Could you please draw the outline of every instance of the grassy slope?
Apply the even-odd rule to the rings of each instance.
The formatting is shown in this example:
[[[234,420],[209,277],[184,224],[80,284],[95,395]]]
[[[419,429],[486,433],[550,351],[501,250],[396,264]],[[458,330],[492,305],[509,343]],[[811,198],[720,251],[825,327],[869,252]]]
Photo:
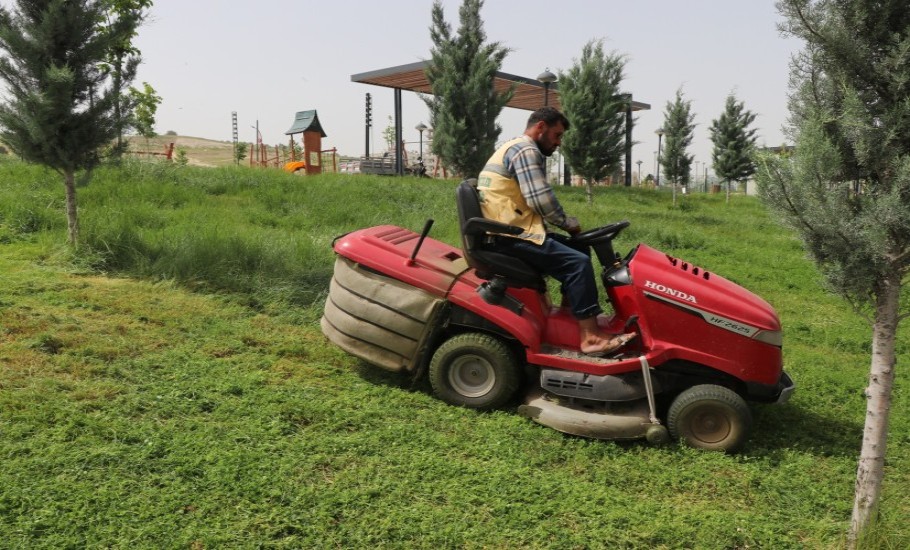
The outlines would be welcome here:
[[[742,455],[730,456],[636,443],[599,442],[567,437],[504,411],[486,415],[447,406],[431,397],[426,386],[375,371],[325,343],[317,323],[333,257],[328,249],[332,236],[362,226],[391,222],[418,229],[426,216],[438,219],[433,236],[456,243],[452,183],[337,176],[304,179],[260,172],[144,166],[102,171],[80,195],[86,243],[93,248],[76,259],[56,244],[63,241],[59,181],[41,170],[0,162],[0,506],[0,547],[416,546],[421,547],[838,547],[848,520],[864,409],[863,390],[868,362],[868,329],[843,303],[818,289],[816,275],[791,236],[769,220],[755,200],[738,198],[728,207],[718,197],[684,197],[683,208],[672,209],[665,194],[605,188],[590,208],[579,189],[559,189],[563,203],[589,227],[622,217],[633,221],[617,249],[643,241],[744,284],[773,303],[784,321],[786,362],[799,387],[791,405],[756,408],[756,431]],[[892,422],[883,524],[873,545],[906,547],[910,463],[906,376],[899,368]],[[908,338],[904,327],[899,351],[906,355]],[[97,270],[142,278],[103,277]]]

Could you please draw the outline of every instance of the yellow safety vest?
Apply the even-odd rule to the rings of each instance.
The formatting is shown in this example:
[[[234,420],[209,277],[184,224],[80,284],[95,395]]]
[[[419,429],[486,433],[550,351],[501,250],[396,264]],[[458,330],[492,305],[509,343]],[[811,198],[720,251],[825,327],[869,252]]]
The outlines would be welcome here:
[[[528,137],[520,137],[507,142],[498,149],[488,161],[478,178],[478,189],[483,217],[506,224],[521,227],[525,232],[515,236],[541,245],[545,240],[546,232],[543,218],[529,206],[521,192],[519,182],[508,173],[503,164],[504,155],[509,148],[519,143],[528,141]]]

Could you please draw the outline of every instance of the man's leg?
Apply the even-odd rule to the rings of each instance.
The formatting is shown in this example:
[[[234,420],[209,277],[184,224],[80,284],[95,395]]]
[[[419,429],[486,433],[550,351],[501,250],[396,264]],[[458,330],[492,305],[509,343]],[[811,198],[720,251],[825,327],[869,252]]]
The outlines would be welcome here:
[[[616,337],[605,334],[597,327],[597,315],[602,312],[598,299],[595,276],[589,255],[566,244],[560,239],[549,236],[541,246],[531,242],[517,239],[501,238],[496,247],[499,251],[522,260],[533,268],[560,281],[572,312],[578,321],[580,329],[580,348],[583,353],[596,353],[609,352],[619,348],[631,339],[634,335],[623,335]]]

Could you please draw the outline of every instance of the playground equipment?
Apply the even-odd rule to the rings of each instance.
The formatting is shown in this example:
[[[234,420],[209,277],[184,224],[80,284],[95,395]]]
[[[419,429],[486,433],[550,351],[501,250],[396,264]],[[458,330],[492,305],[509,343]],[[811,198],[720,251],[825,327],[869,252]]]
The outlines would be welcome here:
[[[320,124],[316,110],[307,110],[296,113],[294,121],[291,127],[285,134],[290,136],[290,149],[293,161],[297,162],[294,143],[294,135],[302,134],[303,151],[306,174],[318,174],[322,172],[322,152],[321,140],[326,134]]]
[[[164,152],[137,151],[130,151],[131,154],[138,155],[164,156],[166,160],[170,161],[173,160],[174,142],[170,142],[164,146]]]
[[[249,158],[249,167],[275,167],[293,173],[317,174],[327,171],[337,172],[337,148],[321,149],[321,137],[327,137],[319,122],[317,112],[313,110],[297,112],[294,122],[286,134],[290,136],[287,146],[277,145],[273,147],[263,144],[262,136],[258,129],[258,120],[256,128],[256,143],[250,145]],[[295,134],[303,134],[302,140],[303,150],[301,159],[301,148],[295,141]]]

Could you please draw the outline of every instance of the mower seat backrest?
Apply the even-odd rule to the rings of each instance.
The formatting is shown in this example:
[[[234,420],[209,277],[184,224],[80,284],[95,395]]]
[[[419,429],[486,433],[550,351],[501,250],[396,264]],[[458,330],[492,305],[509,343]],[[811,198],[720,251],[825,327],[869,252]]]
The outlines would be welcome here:
[[[508,286],[523,288],[534,288],[544,290],[546,286],[541,274],[519,259],[491,250],[488,245],[488,233],[509,234],[516,235],[522,233],[522,229],[484,218],[481,209],[479,195],[476,186],[476,179],[469,179],[461,182],[455,191],[464,256],[469,266],[475,269],[478,277],[489,280],[500,277]]]

